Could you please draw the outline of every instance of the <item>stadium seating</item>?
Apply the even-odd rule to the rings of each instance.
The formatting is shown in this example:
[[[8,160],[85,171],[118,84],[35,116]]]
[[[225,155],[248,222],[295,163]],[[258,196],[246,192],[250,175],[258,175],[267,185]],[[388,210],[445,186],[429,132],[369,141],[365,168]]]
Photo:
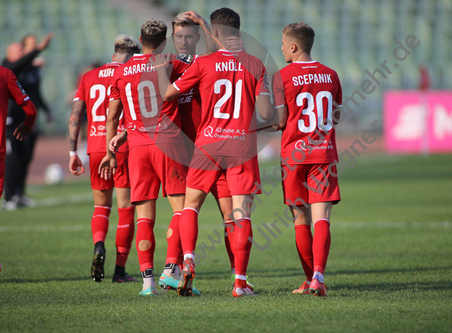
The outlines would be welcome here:
[[[242,0],[208,1],[204,0],[148,0],[149,6],[142,11],[150,10],[152,5],[160,5],[173,15],[183,10],[194,9],[206,18],[215,9],[225,6],[235,9],[242,16],[242,30],[260,41],[270,52],[280,67],[285,65],[280,50],[282,29],[287,23],[303,20],[316,29],[316,39],[312,57],[337,70],[341,79],[344,97],[350,96],[366,77],[364,70],[373,71],[386,59],[393,73],[384,81],[351,118],[351,126],[344,130],[359,129],[360,124],[367,125],[369,118],[381,120],[382,94],[387,89],[416,89],[419,81],[418,65],[422,64],[428,67],[432,80],[432,89],[444,89],[452,87],[452,66],[447,66],[452,50],[452,1],[445,0]],[[133,17],[125,11],[111,6],[108,0],[3,0],[0,15],[0,50],[4,51],[10,42],[20,39],[23,35],[33,32],[40,38],[52,30],[56,33],[51,49],[43,54],[47,61],[44,73],[43,92],[56,114],[57,124],[46,128],[47,132],[64,133],[70,108],[65,99],[68,92],[73,89],[78,71],[87,64],[96,60],[102,62],[109,61],[112,53],[111,42],[119,32],[139,36],[139,25]],[[394,39],[402,41],[410,34],[415,35],[422,43],[397,69],[392,66],[394,62],[393,52],[396,46]]]

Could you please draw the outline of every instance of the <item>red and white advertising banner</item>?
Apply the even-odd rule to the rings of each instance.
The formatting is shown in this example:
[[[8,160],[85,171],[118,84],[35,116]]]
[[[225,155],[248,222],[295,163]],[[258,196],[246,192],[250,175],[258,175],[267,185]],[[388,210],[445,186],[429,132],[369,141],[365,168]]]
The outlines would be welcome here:
[[[432,91],[428,92],[414,91],[387,91],[384,96],[384,122],[385,148],[387,152],[394,153],[439,153],[452,152],[452,91]]]

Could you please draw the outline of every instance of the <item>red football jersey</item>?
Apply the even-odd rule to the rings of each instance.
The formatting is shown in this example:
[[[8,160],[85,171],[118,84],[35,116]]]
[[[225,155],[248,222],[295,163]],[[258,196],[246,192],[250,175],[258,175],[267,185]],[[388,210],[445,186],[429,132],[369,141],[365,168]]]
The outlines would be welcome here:
[[[201,120],[201,98],[199,92],[199,86],[196,86],[186,93],[179,96],[178,101],[178,105],[182,126],[182,130],[187,137],[194,143],[196,138],[198,128],[200,124]],[[194,59],[196,59],[198,55],[194,55]]]
[[[220,50],[210,55],[198,58],[177,81],[173,83],[174,87],[183,94],[188,92],[198,84],[201,99],[202,116],[196,139],[196,146],[201,148],[206,153],[211,156],[230,156],[251,158],[257,155],[256,140],[256,131],[255,98],[260,94],[269,94],[267,76],[265,67],[259,59],[243,51],[234,52]],[[202,153],[198,148],[194,154]]]
[[[342,102],[342,94],[341,85],[337,73],[333,70],[315,61],[309,62],[293,62],[275,74],[273,80],[274,103],[276,108],[286,106],[287,112],[287,122],[282,134],[281,145],[281,154],[283,159],[288,158],[288,163],[297,164],[331,163],[338,158],[336,149],[335,130],[333,126],[333,101],[340,106]]]
[[[87,153],[96,152],[106,152],[106,121],[108,113],[109,99],[111,92],[111,86],[115,70],[121,66],[122,63],[112,62],[90,71],[83,76],[75,96],[74,101],[80,100],[85,102],[86,106],[89,132],[87,142]],[[127,142],[120,147],[118,151],[124,153],[128,153],[128,147]],[[124,129],[124,118],[121,116],[118,129],[118,133]]]
[[[118,70],[115,74],[112,87],[112,92],[110,100],[121,99],[124,109],[124,115],[126,126],[128,129],[128,140],[130,148],[137,146],[144,145],[164,143],[176,143],[183,144],[182,137],[180,133],[181,124],[180,117],[178,113],[178,100],[164,102],[160,94],[157,72],[154,67],[149,61],[150,58],[155,59],[156,54],[136,54]],[[170,81],[176,80],[192,62],[193,56],[187,55],[171,55],[171,72]]]
[[[185,93],[179,96],[178,101],[179,112],[181,119],[182,126],[182,130],[189,139],[193,142],[195,142],[197,131],[201,121],[201,99],[198,86],[191,88],[187,93]]]
[[[15,101],[19,105],[30,99],[27,94],[23,89],[16,77],[14,73],[10,70],[0,65],[0,138],[1,142],[0,147],[0,156],[5,156],[6,152],[6,143],[5,134],[6,122],[8,107],[8,100],[11,99]],[[29,117],[27,114],[27,118]]]

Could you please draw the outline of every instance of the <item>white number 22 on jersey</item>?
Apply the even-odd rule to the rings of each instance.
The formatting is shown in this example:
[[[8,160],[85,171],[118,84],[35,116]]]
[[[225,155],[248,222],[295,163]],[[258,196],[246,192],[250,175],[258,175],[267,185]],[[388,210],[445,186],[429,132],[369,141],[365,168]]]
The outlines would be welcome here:
[[[95,99],[98,91],[99,94],[94,104],[93,105],[91,112],[92,116],[92,121],[95,122],[105,122],[106,120],[106,116],[104,115],[98,115],[97,112],[99,108],[103,103],[104,102],[106,97],[110,95],[111,91],[111,85],[110,85],[107,90],[104,85],[100,84],[94,84],[90,89],[90,97],[91,99]],[[108,115],[108,111],[109,109],[107,107],[106,112],[107,117]],[[123,115],[123,113],[122,112],[120,118],[121,119]]]
[[[214,118],[225,119],[229,119],[231,114],[221,112],[221,108],[227,101],[232,95],[232,84],[230,80],[226,79],[220,79],[215,82],[214,87],[214,94],[220,94],[222,85],[224,85],[226,89],[225,88],[225,93],[217,102],[214,107]],[[235,95],[233,117],[234,119],[238,119],[240,115],[240,109],[242,93],[242,81],[241,79],[236,82],[235,87]]]
[[[303,106],[305,99],[306,101],[306,108],[302,109],[302,114],[308,116],[307,125],[304,119],[298,119],[298,128],[301,132],[305,133],[309,133],[314,131],[316,127],[323,131],[328,131],[332,129],[332,103],[333,99],[332,94],[328,91],[319,91],[315,97],[315,101],[312,94],[308,92],[304,92],[297,95],[296,102],[299,107]],[[323,113],[323,109],[324,97],[327,101],[327,117],[328,121],[324,121]],[[314,106],[317,110],[317,122],[316,120],[316,116],[314,112]]]

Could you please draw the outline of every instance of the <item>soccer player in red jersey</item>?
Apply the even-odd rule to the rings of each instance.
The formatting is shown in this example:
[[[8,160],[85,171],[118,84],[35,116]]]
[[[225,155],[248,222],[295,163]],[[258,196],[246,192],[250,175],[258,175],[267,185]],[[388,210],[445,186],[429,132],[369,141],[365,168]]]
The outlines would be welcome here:
[[[131,201],[137,206],[137,227],[136,244],[141,273],[143,278],[143,289],[139,295],[156,295],[153,273],[153,261],[155,246],[154,228],[156,213],[156,201],[161,183],[163,196],[167,196],[174,213],[173,219],[179,219],[184,204],[186,175],[188,159],[180,129],[181,125],[177,101],[167,102],[160,96],[157,73],[150,60],[163,51],[166,43],[167,26],[161,19],[151,18],[142,24],[140,40],[143,48],[143,54],[135,55],[116,72],[114,77],[107,121],[107,143],[115,136],[120,114],[123,107],[129,147],[129,166],[131,177]],[[191,63],[193,57],[189,55],[172,55],[167,55],[172,62],[171,79],[176,80]],[[108,178],[115,169],[115,160],[114,151],[109,150],[99,170],[103,176]]]
[[[274,102],[280,116],[279,126],[283,131],[281,143],[283,189],[285,204],[290,205],[294,219],[297,249],[307,280],[292,293],[306,294],[313,293],[318,296],[326,296],[326,287],[324,283],[324,273],[331,243],[330,228],[330,217],[332,206],[340,201],[340,196],[336,166],[332,163],[338,160],[335,137],[335,127],[339,121],[342,98],[341,84],[335,71],[312,59],[310,54],[315,35],[314,29],[302,22],[287,25],[283,30],[282,45],[281,50],[288,65],[274,75],[273,82]],[[311,231],[312,221],[314,226],[314,237]]]
[[[14,136],[21,141],[27,138],[31,131],[37,116],[36,108],[22,87],[12,71],[0,65],[0,145],[0,199],[3,192],[5,168],[6,144],[5,132],[8,107],[8,100],[11,99],[13,100],[22,107],[26,114],[26,118],[24,122],[18,126],[14,132]]]
[[[188,93],[179,96],[178,101],[179,112],[181,119],[183,135],[189,159],[193,156],[197,131],[201,120],[201,101],[198,87],[194,86]],[[168,247],[165,268],[159,280],[160,285],[176,289],[179,281],[179,267],[182,263],[182,252],[179,228],[179,219],[173,219],[169,228],[167,236]],[[233,220],[229,218],[232,214],[232,198],[223,175],[222,175],[211,190],[217,202],[223,220],[225,232],[224,240],[230,262],[232,274],[235,281],[235,271],[234,256],[231,249],[233,240],[234,230]],[[182,13],[172,20],[172,38],[177,53],[195,55],[197,43],[200,41],[199,26],[200,25]],[[237,37],[233,36],[229,39],[235,40],[235,43],[241,44],[242,40]],[[194,13],[196,19],[202,20],[202,18]],[[197,294],[197,290],[194,287],[192,292]],[[247,281],[248,285],[254,286]]]
[[[210,55],[197,59],[178,80],[171,85],[167,85],[166,100],[177,99],[181,94],[189,92],[194,86],[198,85],[202,101],[202,116],[195,143],[195,149],[188,173],[185,205],[180,221],[180,226],[184,259],[184,266],[178,288],[178,293],[182,296],[191,295],[193,278],[195,274],[194,252],[198,233],[198,213],[208,193],[221,175],[224,175],[229,189],[232,195],[235,229],[233,250],[236,276],[233,293],[235,297],[254,295],[253,291],[246,283],[246,272],[252,243],[248,239],[252,234],[250,214],[256,182],[260,182],[259,170],[257,161],[255,104],[264,120],[273,118],[273,109],[270,102],[266,71],[261,61],[243,51],[229,51],[226,41],[229,36],[239,36],[240,18],[238,14],[229,8],[222,8],[210,14],[212,34],[220,46],[220,50]],[[192,17],[197,13],[189,12]],[[164,74],[164,69],[157,69]]]
[[[83,114],[87,109],[88,123],[88,133],[87,152],[89,156],[91,185],[94,199],[94,211],[91,221],[91,226],[94,245],[94,254],[91,271],[92,278],[97,282],[101,282],[104,277],[105,247],[105,241],[109,226],[109,216],[111,211],[113,194],[113,188],[116,189],[119,218],[116,235],[116,266],[112,282],[135,282],[138,281],[125,272],[125,268],[135,231],[134,217],[136,208],[130,203],[130,186],[128,166],[128,148],[126,144],[117,152],[118,168],[114,179],[102,179],[98,174],[98,168],[106,150],[106,120],[108,112],[109,97],[114,73],[120,66],[140,50],[138,42],[132,37],[124,35],[118,35],[114,41],[115,51],[111,62],[90,71],[85,74],[82,79],[75,96],[69,122],[69,133],[70,155],[69,170],[73,175],[78,176],[85,172],[83,165],[77,153],[77,143]],[[125,127],[122,119],[118,131]]]

